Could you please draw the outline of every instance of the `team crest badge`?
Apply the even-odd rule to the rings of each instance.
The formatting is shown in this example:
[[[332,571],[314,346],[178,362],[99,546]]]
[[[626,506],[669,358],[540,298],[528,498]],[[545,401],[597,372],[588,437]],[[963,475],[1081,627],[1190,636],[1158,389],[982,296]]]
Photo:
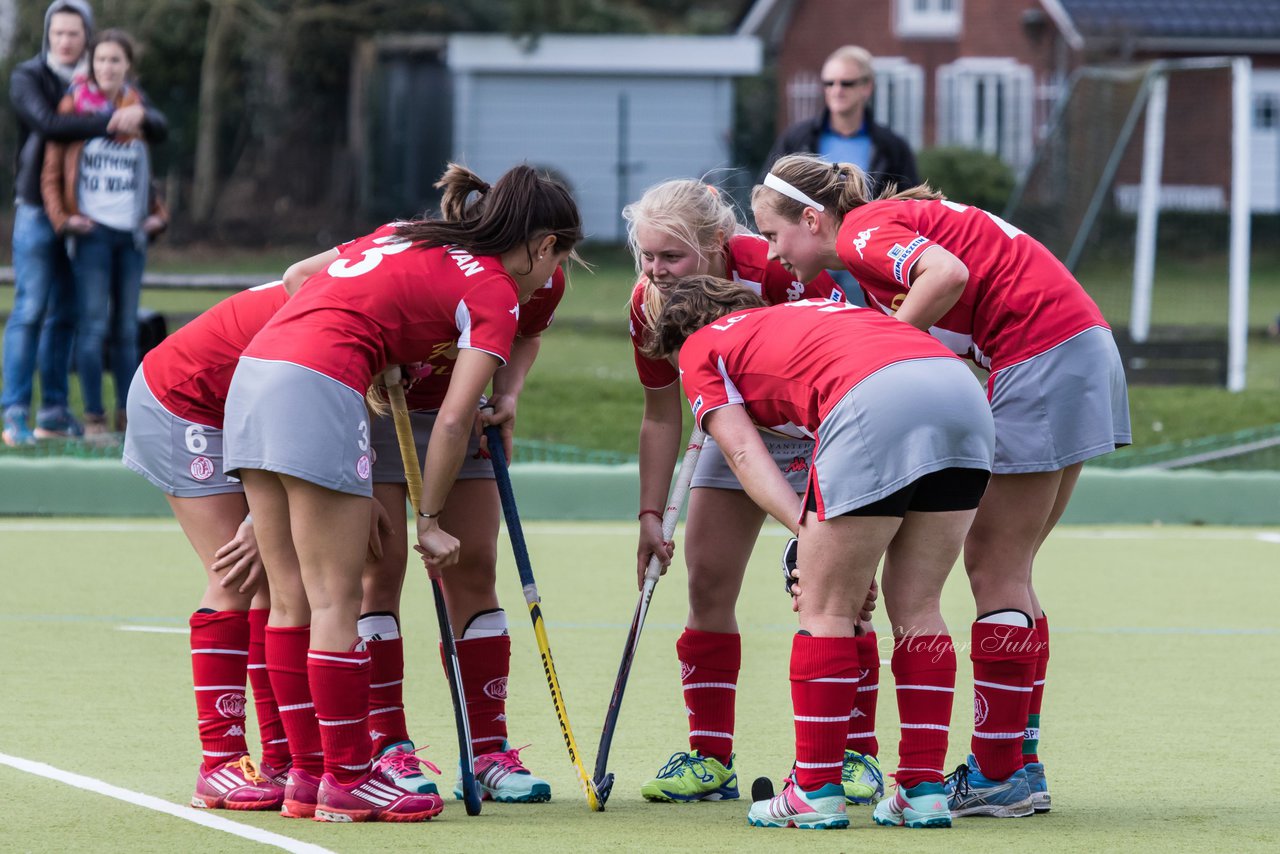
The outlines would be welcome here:
[[[975,728],[984,724],[989,714],[989,706],[984,696],[979,692],[975,690],[974,699],[974,722]]]
[[[485,685],[483,689],[484,694],[494,700],[503,700],[507,699],[508,687],[508,677],[500,677],[489,681]]]
[[[243,718],[245,714],[245,707],[246,699],[244,694],[240,692],[231,692],[220,695],[215,702],[215,708],[223,718]]]
[[[204,481],[209,479],[214,473],[214,466],[212,462],[208,457],[202,456],[198,456],[193,458],[190,464],[190,472],[193,478],[199,481]]]
[[[356,462],[356,474],[362,480],[368,480],[370,476],[370,457],[366,454],[362,454]]]

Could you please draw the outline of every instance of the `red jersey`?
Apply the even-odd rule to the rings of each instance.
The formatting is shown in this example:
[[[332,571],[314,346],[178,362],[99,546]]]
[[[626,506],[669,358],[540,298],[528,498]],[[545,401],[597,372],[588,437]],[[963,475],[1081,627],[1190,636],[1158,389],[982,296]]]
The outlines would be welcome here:
[[[430,361],[452,348],[482,350],[506,362],[516,333],[520,309],[517,286],[496,257],[475,257],[459,247],[420,248],[395,236],[393,224],[339,247],[339,258],[313,276],[252,341],[242,355],[256,359],[288,362],[315,370],[363,394],[373,378],[389,365]]]
[[[755,234],[736,234],[726,242],[724,257],[727,277],[751,289],[772,305],[812,298],[823,298],[845,303],[846,297],[842,289],[825,271],[809,283],[800,282],[778,262],[768,260],[768,242]],[[640,348],[644,345],[649,326],[644,307],[644,296],[647,279],[642,277],[634,287],[630,302],[630,334],[633,345],[635,364],[642,386],[656,390],[670,385],[678,379],[675,368],[665,360],[654,360],[641,355]]]
[[[755,424],[784,435],[812,438],[829,410],[854,386],[886,365],[922,358],[956,358],[940,342],[914,328],[869,309],[817,299],[735,312],[692,334],[682,347],[679,360],[681,381],[699,428],[706,413],[730,404],[742,404]]]
[[[243,291],[221,301],[169,336],[147,353],[142,362],[147,387],[166,410],[182,419],[218,429],[223,427],[225,400],[234,370],[242,351],[259,331],[286,302],[288,295],[280,281]]]
[[[998,217],[980,209],[947,201],[884,200],[866,204],[846,214],[837,238],[837,252],[847,268],[857,277],[871,305],[891,314],[897,310],[910,286],[910,270],[926,249],[936,243],[953,254],[968,267],[969,278],[960,299],[929,331],[956,353],[968,357],[989,370],[999,370],[1039,354],[1091,327],[1109,328],[1094,302],[1070,273],[1043,245]]]
[[[566,281],[563,270],[558,268],[544,286],[533,293],[529,301],[520,306],[517,336],[526,338],[538,336],[550,326],[554,317],[554,313],[564,294]],[[430,367],[430,372],[411,387],[406,394],[409,409],[429,411],[440,408],[447,391],[454,362],[457,356],[457,348],[450,347],[426,362]]]

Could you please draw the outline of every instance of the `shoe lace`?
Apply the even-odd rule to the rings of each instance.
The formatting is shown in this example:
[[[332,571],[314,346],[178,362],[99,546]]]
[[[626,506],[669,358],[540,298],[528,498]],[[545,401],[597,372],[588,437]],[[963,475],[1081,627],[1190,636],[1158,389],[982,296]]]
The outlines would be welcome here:
[[[703,758],[697,755],[686,752],[678,752],[673,754],[657,775],[659,779],[664,779],[682,776],[687,771],[695,775],[704,781],[710,781],[714,777],[707,769]]]
[[[504,751],[500,751],[490,754],[493,758],[495,763],[505,770],[512,773],[530,773],[520,760],[519,755],[520,751],[527,748],[532,745],[527,744],[518,748],[510,748]]]
[[[423,775],[420,767],[424,766],[437,775],[441,773],[440,768],[433,763],[417,755],[419,751],[426,749],[430,745],[425,745],[412,751],[389,750],[380,757],[375,764],[375,770],[388,772],[398,777]]]
[[[255,784],[261,784],[267,782],[266,778],[261,774],[257,766],[249,755],[245,755],[240,757],[236,763],[243,777],[247,780]]]
[[[946,782],[954,787],[955,793],[960,796],[964,796],[970,791],[969,774],[969,768],[967,764],[963,764],[955,768],[957,769],[948,776]]]
[[[863,773],[869,774],[877,787],[883,787],[885,782],[882,769],[866,759],[865,755],[850,750],[846,755],[842,776],[843,781],[857,782],[857,778],[854,773],[855,767],[860,767]]]

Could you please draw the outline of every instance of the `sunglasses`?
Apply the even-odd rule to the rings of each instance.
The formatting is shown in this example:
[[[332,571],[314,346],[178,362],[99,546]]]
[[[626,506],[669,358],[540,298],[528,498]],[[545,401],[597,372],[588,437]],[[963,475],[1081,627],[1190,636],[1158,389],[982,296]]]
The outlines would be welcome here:
[[[852,88],[870,83],[873,77],[868,76],[864,76],[853,79],[829,80],[823,80],[822,84],[824,88],[832,88],[838,86],[841,88]]]

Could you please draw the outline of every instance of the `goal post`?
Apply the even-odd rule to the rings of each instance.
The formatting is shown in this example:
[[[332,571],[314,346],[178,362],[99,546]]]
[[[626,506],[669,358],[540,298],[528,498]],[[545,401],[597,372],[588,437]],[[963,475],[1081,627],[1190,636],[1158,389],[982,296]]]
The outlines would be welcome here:
[[[1073,271],[1122,246],[1132,257],[1132,281],[1121,289],[1112,274],[1102,283],[1083,281],[1125,340],[1138,348],[1155,341],[1164,358],[1178,354],[1177,340],[1184,339],[1189,360],[1220,350],[1215,379],[1234,391],[1244,389],[1247,359],[1251,190],[1251,62],[1248,58],[1208,57],[1157,61],[1128,66],[1085,66],[1073,72],[1051,117],[1030,166],[1021,177],[1005,212],[1007,218],[1043,241]],[[1206,275],[1204,285],[1189,293],[1187,283],[1162,297],[1157,275],[1157,256],[1177,235],[1161,243],[1160,214],[1171,209],[1211,218],[1215,235],[1225,219],[1227,241],[1203,252],[1227,255],[1221,274]],[[1146,364],[1138,357],[1130,367]]]

